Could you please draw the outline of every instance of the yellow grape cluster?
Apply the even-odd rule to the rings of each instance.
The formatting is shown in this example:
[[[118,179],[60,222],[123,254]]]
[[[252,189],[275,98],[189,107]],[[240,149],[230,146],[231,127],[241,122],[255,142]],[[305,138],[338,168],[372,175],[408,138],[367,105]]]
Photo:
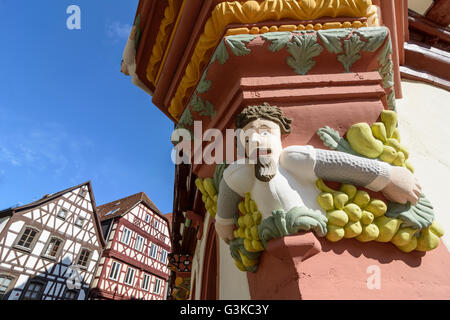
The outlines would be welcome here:
[[[384,110],[381,114],[381,122],[375,122],[371,127],[366,123],[358,123],[349,128],[346,135],[348,141],[351,147],[360,154],[370,158],[377,158],[392,165],[405,167],[414,173],[414,169],[409,160],[409,153],[404,146],[400,144],[400,138],[399,131],[397,127],[397,116],[396,112],[389,110]]]
[[[238,219],[238,229],[234,230],[234,234],[235,238],[244,238],[244,247],[247,251],[252,252],[257,252],[265,250],[260,240],[258,232],[258,225],[261,223],[262,217],[261,213],[259,212],[255,202],[251,198],[250,193],[246,193],[244,200],[240,202],[238,207],[241,214]]]
[[[214,186],[214,183],[212,178],[206,178],[204,179],[198,178],[195,180],[195,184],[202,194],[202,200],[205,205],[205,207],[212,216],[215,217],[217,210],[217,204],[218,196],[217,191]]]
[[[322,191],[317,197],[317,201],[321,207],[327,212],[327,217],[328,221],[327,226],[328,231],[326,237],[329,241],[336,242],[344,238],[355,238],[362,242],[376,241],[381,242],[391,242],[404,252],[410,252],[414,250],[427,251],[434,249],[439,245],[439,239],[443,234],[442,228],[434,221],[431,226],[422,230],[407,228],[399,228],[403,221],[395,218],[390,218],[386,216],[387,206],[384,201],[377,199],[372,199],[368,193],[362,190],[358,190],[354,185],[348,184],[341,184],[339,191],[329,188],[320,178],[316,183],[317,187]],[[416,237],[416,232],[420,232],[420,236]]]

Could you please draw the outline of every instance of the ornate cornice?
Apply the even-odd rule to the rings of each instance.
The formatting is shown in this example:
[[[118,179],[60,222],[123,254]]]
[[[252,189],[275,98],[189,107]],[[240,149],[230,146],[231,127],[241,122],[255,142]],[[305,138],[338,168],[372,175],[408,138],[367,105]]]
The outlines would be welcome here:
[[[237,28],[232,28],[227,30],[225,36],[244,34],[262,34],[270,32],[300,31],[307,30],[325,30],[329,29],[350,28],[355,28],[368,27],[367,22],[362,22],[357,20],[355,21],[338,22],[316,23],[314,24],[310,23],[306,23],[295,25],[266,26],[249,28],[245,27]]]
[[[167,0],[168,4],[164,12],[164,17],[161,23],[158,34],[155,41],[152,51],[147,67],[147,80],[156,86],[158,72],[166,50],[168,46],[170,39],[170,30],[172,30],[170,27],[176,22],[178,15],[179,9],[181,5],[182,0]]]
[[[377,9],[372,4],[372,0],[364,0],[360,1],[352,0],[265,0],[261,2],[252,0],[244,2],[223,2],[217,5],[212,12],[211,16],[205,25],[203,34],[200,36],[184,75],[170,104],[168,112],[176,119],[178,120],[183,110],[183,104],[189,89],[195,86],[201,77],[201,68],[207,58],[206,53],[218,44],[222,36],[227,25],[235,23],[240,23],[247,24],[270,20],[292,19],[297,20],[312,20],[324,17],[368,17],[368,26],[378,25]]]

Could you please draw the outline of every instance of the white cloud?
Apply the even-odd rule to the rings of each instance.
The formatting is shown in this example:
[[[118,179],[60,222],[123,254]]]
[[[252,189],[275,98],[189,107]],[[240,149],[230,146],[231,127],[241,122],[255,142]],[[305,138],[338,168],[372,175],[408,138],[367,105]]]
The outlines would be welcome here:
[[[123,39],[128,39],[132,26],[132,25],[124,23],[114,22],[106,26],[107,27],[106,32],[109,38],[118,39],[122,40]]]
[[[27,131],[23,130],[18,130],[14,132],[4,132],[0,136],[0,165],[3,169],[7,166],[26,168],[36,171],[49,171],[56,175],[61,175],[66,170],[74,167],[74,163],[83,159],[83,154],[87,154],[91,152],[94,144],[86,137],[82,136],[72,135],[65,131],[63,126],[55,123],[47,123],[29,127],[31,128]],[[74,169],[82,169],[83,165],[79,165]]]

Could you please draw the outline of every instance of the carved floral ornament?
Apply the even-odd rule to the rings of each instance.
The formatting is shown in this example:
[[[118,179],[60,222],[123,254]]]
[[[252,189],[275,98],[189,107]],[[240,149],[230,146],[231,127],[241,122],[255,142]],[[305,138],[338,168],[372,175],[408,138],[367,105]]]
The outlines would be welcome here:
[[[316,200],[321,210],[310,209],[300,201],[300,205],[274,205],[268,192],[261,198],[264,183],[273,183],[269,190],[284,190],[272,199],[284,198],[283,203],[296,197],[296,191],[302,197],[312,197],[302,194],[297,188],[294,193],[285,185],[292,185],[272,178],[286,171],[301,179],[299,172],[307,177],[306,166],[297,160],[314,148],[308,146],[290,146],[282,151],[278,164],[284,171],[277,171],[269,181],[259,182],[259,187],[255,189],[255,182],[250,183],[238,177],[239,184],[234,184],[232,176],[234,171],[239,176],[247,176],[244,170],[233,164],[218,164],[213,178],[198,179],[194,182],[202,194],[202,198],[208,211],[216,220],[216,229],[222,238],[224,234],[223,216],[217,216],[224,207],[219,197],[227,197],[227,202],[233,202],[232,197],[224,195],[228,188],[241,192],[237,198],[237,208],[231,209],[234,219],[233,237],[228,237],[231,255],[240,270],[253,272],[257,270],[260,256],[269,240],[305,231],[314,231],[316,236],[323,237],[332,242],[337,242],[344,238],[354,238],[361,242],[390,242],[403,252],[434,250],[439,244],[444,232],[434,219],[433,207],[420,190],[414,187],[416,194],[415,203],[409,202],[402,204],[392,201],[387,201],[377,193],[369,193],[365,190],[380,191],[387,197],[392,197],[392,193],[387,189],[394,179],[391,171],[390,182],[382,187],[370,183],[366,186],[354,175],[359,165],[367,169],[373,165],[393,168],[405,175],[404,181],[408,180],[414,170],[408,160],[409,154],[405,147],[400,144],[400,137],[397,127],[397,114],[391,110],[385,110],[380,115],[380,120],[370,126],[366,123],[357,123],[350,127],[344,137],[329,127],[320,128],[317,133],[327,148],[342,152],[334,156],[333,151],[321,150],[329,157],[335,159],[325,165],[327,173],[316,172],[318,161],[312,167],[319,178],[315,180],[308,180],[315,190]],[[322,180],[321,176],[340,177],[335,180],[327,178],[327,181],[350,180],[356,183],[340,183],[337,188],[331,188]],[[346,172],[345,177],[330,172],[329,168],[335,161],[345,164],[337,169]],[[286,152],[296,154],[293,162],[287,159]],[[267,214],[266,205],[276,209]],[[347,172],[345,163],[355,167]],[[344,161],[348,154],[352,159]],[[267,108],[269,104],[265,104],[260,108]],[[274,117],[265,117],[266,120]],[[259,108],[255,106],[247,108]]]
[[[190,101],[179,119],[177,127],[189,129],[193,124],[196,112],[198,117],[206,116],[213,120],[216,114],[214,104],[203,96],[214,86],[212,80],[207,79],[210,66],[214,64],[225,65],[231,56],[241,57],[252,53],[249,43],[258,38],[269,43],[268,50],[273,53],[283,50],[287,51],[289,55],[286,60],[286,64],[292,69],[293,74],[307,75],[316,65],[316,60],[324,51],[335,55],[336,63],[342,65],[342,72],[352,72],[352,65],[359,60],[364,52],[372,52],[377,55],[378,71],[382,79],[382,84],[387,94],[387,105],[390,110],[395,110],[395,103],[393,65],[391,58],[392,48],[388,29],[384,27],[363,27],[358,29],[344,28],[340,29],[269,32],[262,34],[243,34],[227,36],[220,42],[215,51],[208,66],[204,72]]]
[[[233,1],[222,2],[216,5],[204,27],[204,31],[198,40],[188,66],[169,107],[169,112],[175,119],[179,119],[182,111],[182,103],[188,90],[197,84],[201,76],[201,67],[207,58],[207,52],[216,46],[225,32],[227,25],[235,23],[247,24],[273,20],[278,21],[282,19],[305,20],[312,20],[324,17],[344,17],[367,18],[368,26],[378,26],[377,8],[373,5],[371,0],[272,0],[256,1],[252,0],[243,2]],[[169,0],[167,8],[147,68],[147,79],[156,85],[158,71],[165,51],[170,47],[169,35],[167,33],[168,26],[173,24],[176,20],[174,8],[180,3],[176,0]]]

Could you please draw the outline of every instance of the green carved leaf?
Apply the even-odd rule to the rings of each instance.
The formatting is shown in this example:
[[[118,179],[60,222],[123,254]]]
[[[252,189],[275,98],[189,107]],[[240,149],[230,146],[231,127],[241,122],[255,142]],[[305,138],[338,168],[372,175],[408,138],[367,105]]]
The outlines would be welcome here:
[[[316,62],[312,59],[319,55],[323,50],[322,46],[317,43],[317,38],[315,34],[309,34],[306,33],[302,34],[294,35],[292,42],[287,44],[287,50],[292,56],[287,58],[287,64],[294,69],[296,73],[303,75],[307,74],[314,66]]]
[[[336,54],[343,52],[343,49],[341,39],[346,38],[348,35],[350,31],[349,29],[330,29],[326,30],[322,30],[318,31],[318,34],[321,41],[323,45],[324,45],[328,52]]]
[[[385,215],[391,218],[395,218],[403,220],[402,228],[406,227],[410,227],[414,229],[423,229],[431,225],[434,219],[434,208],[424,194],[422,194],[417,204],[413,207],[409,202],[406,204],[401,204],[393,202],[388,202],[388,209]]]
[[[301,231],[305,231],[312,230],[320,237],[324,237],[327,232],[327,218],[321,214],[320,210],[314,210],[304,207],[295,207],[289,211],[286,216],[286,227],[289,234],[293,234]]]
[[[395,111],[396,109],[396,105],[395,92],[396,91],[392,90],[387,99],[388,107],[389,109]]]
[[[296,233],[300,231],[306,231],[313,230],[318,236],[322,237],[326,235],[327,231],[326,224],[327,226],[327,218],[321,214],[321,212],[317,210],[313,210],[306,207],[294,207],[286,213],[284,210],[274,210],[271,216],[263,220],[258,227],[258,233],[264,247],[266,247],[267,242],[273,239],[278,238]]]
[[[208,101],[206,101],[205,105],[204,110],[200,111],[200,115],[205,116],[210,116],[211,120],[212,119],[214,118],[216,113],[215,112],[214,105]]]
[[[211,80],[206,80],[206,78],[208,71],[208,67],[203,74],[201,78],[197,87],[197,92],[201,94],[205,93],[211,88],[212,82]]]
[[[365,44],[360,39],[358,35],[354,34],[353,34],[350,39],[346,40],[344,40],[344,53],[346,54],[342,54],[338,56],[338,61],[340,61],[343,65],[346,72],[350,72],[350,67],[357,61],[362,57],[359,53],[364,46]]]
[[[389,37],[385,45],[378,55],[378,59],[380,66],[378,70],[383,80],[383,87],[386,88],[392,87],[394,85],[393,64],[391,58],[390,60],[390,56],[392,52],[392,46],[390,37]]]
[[[361,155],[354,151],[351,147],[349,143],[342,137],[340,137],[339,133],[335,130],[327,126],[326,127],[320,128],[317,132],[324,145],[333,150],[344,152],[354,155],[361,156]]]
[[[280,220],[284,220],[285,214],[283,210],[273,211],[272,216],[268,217],[261,222],[258,228],[259,237],[261,241],[263,246],[266,247],[267,242],[272,239],[281,237],[287,235],[287,229],[282,227],[283,223]]]
[[[386,64],[381,66],[378,70],[378,71],[382,78],[383,83],[383,87],[386,88],[392,87],[394,84],[393,65],[392,61],[390,59]]]
[[[198,112],[201,116],[210,116],[212,120],[213,119],[216,113],[214,107],[214,105],[208,101],[204,102],[202,98],[196,93],[195,92],[190,102],[190,106],[192,106],[192,111]]]
[[[246,47],[246,43],[250,42],[258,36],[254,35],[242,34],[243,35],[238,35],[230,36],[226,37],[225,40],[230,49],[236,57],[237,56],[243,56],[248,54],[252,51]]]
[[[225,64],[229,57],[224,41],[222,40],[219,44],[211,60],[210,64],[216,61],[217,60],[221,65]]]
[[[388,40],[386,43],[386,44],[380,52],[378,56],[378,60],[380,65],[385,65],[389,62],[390,58],[390,56],[392,53],[392,46],[390,36]]]
[[[244,239],[242,238],[236,238],[231,240],[229,244],[230,252],[232,258],[241,262],[242,262],[241,255],[240,257],[239,251],[241,251],[243,255],[247,256],[249,259],[256,260],[260,258],[261,252],[250,252],[245,249],[244,244]],[[251,267],[245,267],[245,269],[249,272],[256,272],[258,267],[258,264],[255,265]]]
[[[385,41],[388,36],[388,29],[385,27],[366,27],[360,28],[355,30],[354,32],[362,37],[366,41],[362,49],[362,50],[371,52],[375,52]]]
[[[178,128],[185,128],[190,126],[193,125],[194,121],[193,120],[191,111],[189,107],[190,106],[187,106],[179,120],[177,127]]]
[[[195,92],[193,96],[189,105],[192,106],[192,110],[196,112],[200,112],[204,110],[205,108],[205,106],[203,100],[197,94],[197,92]]]
[[[271,45],[269,46],[269,50],[273,52],[276,52],[284,48],[290,41],[293,35],[289,32],[270,32],[268,33],[262,34],[261,37],[266,40],[271,42]]]

